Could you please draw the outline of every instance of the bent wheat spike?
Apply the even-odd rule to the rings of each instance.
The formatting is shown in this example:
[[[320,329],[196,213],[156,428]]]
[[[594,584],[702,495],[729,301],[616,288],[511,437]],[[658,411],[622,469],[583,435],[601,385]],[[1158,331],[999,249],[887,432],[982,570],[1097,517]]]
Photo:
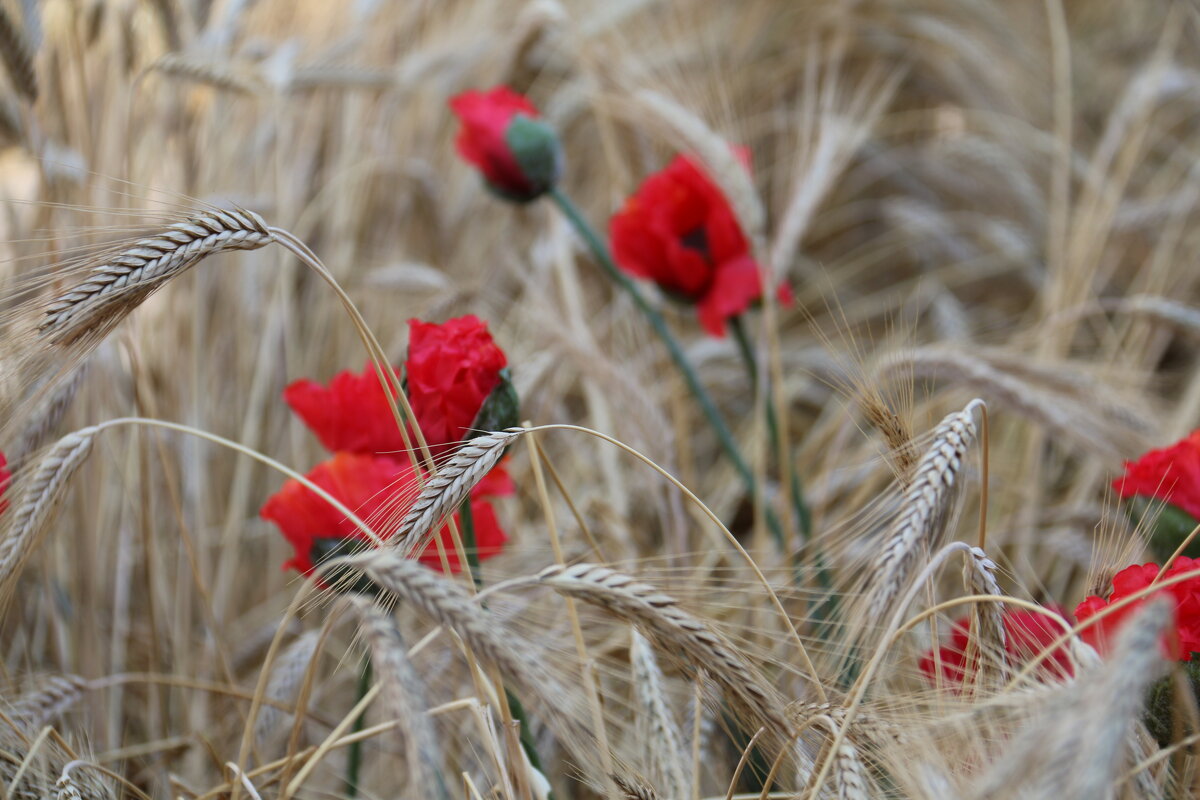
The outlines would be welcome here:
[[[943,535],[958,474],[962,467],[963,458],[976,437],[976,429],[973,417],[974,411],[983,404],[981,400],[974,400],[961,411],[947,415],[933,431],[933,442],[918,464],[912,480],[904,494],[899,517],[894,525],[892,534],[876,560],[872,579],[874,586],[869,608],[869,619],[881,619],[904,585],[921,549],[932,549],[938,546]]]
[[[26,734],[35,734],[45,724],[73,706],[82,696],[88,687],[88,680],[76,675],[65,674],[48,676],[42,679],[34,689],[23,694],[15,701],[8,713],[10,719],[22,728]]]
[[[676,653],[696,669],[703,668],[721,685],[728,697],[740,704],[756,726],[762,726],[780,742],[791,738],[791,724],[782,712],[784,705],[776,693],[734,647],[702,621],[679,608],[674,598],[630,576],[596,564],[583,563],[570,566],[554,565],[538,574],[538,581],[560,593],[600,607],[640,627],[669,651]]]
[[[12,579],[34,548],[37,540],[60,500],[67,483],[89,454],[98,427],[90,426],[66,435],[50,448],[38,463],[31,476],[19,503],[12,509],[9,524],[0,543],[0,597],[5,594]]]
[[[422,613],[435,622],[456,633],[479,660],[497,668],[505,681],[522,699],[535,704],[535,708],[568,748],[587,747],[594,738],[578,724],[586,712],[574,706],[574,695],[540,662],[532,648],[519,646],[525,642],[473,600],[460,585],[389,549],[379,549],[332,561],[323,569],[340,570],[348,567],[359,570],[372,582]],[[595,754],[579,749],[574,756],[585,758],[594,760]]]
[[[413,505],[403,518],[393,539],[398,543],[398,550],[403,555],[411,554],[424,543],[425,534],[432,530],[435,524],[458,508],[461,503],[469,497],[472,489],[498,462],[508,446],[525,433],[523,428],[512,428],[505,431],[491,433],[474,438],[461,445],[449,461],[425,484]]]
[[[247,250],[260,248],[275,240],[264,221],[254,212],[237,208],[228,210],[214,210],[174,224],[152,236],[141,239],[128,246],[104,254],[89,271],[84,281],[53,300],[46,306],[44,317],[39,326],[40,333],[55,344],[69,345],[89,333],[105,330],[118,322],[157,288],[208,256],[228,250]]]

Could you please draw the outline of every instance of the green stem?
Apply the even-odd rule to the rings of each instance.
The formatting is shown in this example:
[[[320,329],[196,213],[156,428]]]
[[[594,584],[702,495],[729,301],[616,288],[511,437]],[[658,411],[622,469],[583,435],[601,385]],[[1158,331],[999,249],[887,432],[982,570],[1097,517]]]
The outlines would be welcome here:
[[[362,757],[361,741],[355,741],[350,744],[349,748],[345,782],[345,791],[347,800],[352,800],[358,796]],[[356,697],[356,705],[364,697],[371,687],[372,677],[372,665],[369,655],[364,655],[359,674]],[[355,721],[353,727],[353,732],[357,733],[364,729],[365,721],[365,709]]]
[[[737,315],[729,318],[728,323],[745,365],[752,385],[757,393],[758,388],[759,372],[756,357],[742,315]],[[790,499],[803,538],[807,539],[811,534],[811,513],[804,496],[799,477],[795,469],[790,469],[789,473],[790,477]],[[772,394],[767,391],[766,416],[768,432],[772,446],[778,448],[777,458],[782,462],[788,456],[779,437],[778,417]]]
[[[461,504],[459,513],[461,530],[466,558],[471,577],[477,590],[483,587],[476,541],[471,501],[469,497]],[[503,687],[511,716],[519,725],[519,742],[532,767],[545,774],[531,734],[527,716],[522,703],[508,688]]]
[[[556,187],[549,192],[549,196],[585,242],[597,262],[609,277],[628,294],[665,346],[682,375],[689,389],[716,434],[721,447],[733,465],[748,492],[753,496],[757,493],[757,483],[754,475],[738,448],[736,441],[669,328],[662,314],[647,301],[631,278],[617,267],[604,243],[569,197],[560,188]],[[778,545],[784,549],[782,530],[777,517],[769,507],[766,511],[767,522]]]

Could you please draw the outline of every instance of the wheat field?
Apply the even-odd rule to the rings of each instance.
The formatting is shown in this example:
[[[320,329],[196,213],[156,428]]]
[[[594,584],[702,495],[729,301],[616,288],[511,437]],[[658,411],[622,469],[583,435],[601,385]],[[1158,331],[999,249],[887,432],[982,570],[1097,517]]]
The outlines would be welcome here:
[[[1182,0],[409,0],[327,3],[287,0],[0,0],[0,445],[13,475],[0,512],[0,790],[9,798],[663,798],[1179,798],[1200,796],[1198,673],[1157,646],[1174,619],[1166,602],[1144,602],[1108,652],[1096,652],[1067,613],[1089,595],[1107,596],[1119,569],[1148,561],[1153,515],[1132,515],[1111,487],[1126,462],[1200,428],[1200,5]],[[709,336],[688,307],[642,281],[747,460],[741,474],[633,297],[609,280],[570,221],[550,202],[504,203],[456,152],[451,96],[501,84],[529,97],[562,142],[562,187],[599,232],[644,179],[680,152],[698,156],[726,195],[761,270],[792,286],[793,303],[770,296],[745,315],[749,349],[763,368],[750,377],[734,337]],[[326,453],[280,397],[291,382],[404,362],[412,318],[438,321],[475,314],[507,355],[522,423],[430,458],[429,482],[387,498],[385,512],[354,521],[371,546],[340,559],[326,581],[281,568],[291,548],[260,509],[288,478],[307,473]],[[472,581],[409,557],[503,457],[515,493],[492,502],[508,541]],[[1038,652],[1012,657],[1012,613],[1050,625]],[[969,637],[967,670],[939,663],[939,644]],[[737,169],[731,145],[750,152],[749,171]],[[409,412],[398,381],[395,414]]]

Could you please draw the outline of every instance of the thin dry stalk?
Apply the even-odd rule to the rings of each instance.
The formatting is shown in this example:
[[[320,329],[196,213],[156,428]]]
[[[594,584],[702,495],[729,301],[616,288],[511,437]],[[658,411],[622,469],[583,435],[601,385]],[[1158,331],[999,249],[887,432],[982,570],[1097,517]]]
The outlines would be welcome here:
[[[67,483],[88,456],[98,427],[92,426],[69,433],[50,448],[37,464],[15,506],[9,514],[8,525],[0,544],[0,597],[7,596],[14,578],[35,547],[40,536],[62,498]]]
[[[65,674],[45,676],[35,682],[34,688],[22,694],[13,704],[8,713],[9,718],[27,734],[36,733],[49,721],[75,705],[89,687],[88,680],[76,675]]]
[[[583,563],[570,566],[552,566],[539,573],[538,580],[561,594],[595,605],[641,628],[667,652],[680,656],[694,669],[705,669],[722,688],[727,696],[752,722],[752,730],[763,726],[780,744],[791,739],[791,724],[781,711],[783,704],[775,691],[732,645],[702,621],[679,608],[676,600],[652,586],[601,565]]]
[[[424,699],[428,691],[408,657],[407,650],[393,616],[364,598],[358,598],[355,604],[362,620],[363,629],[370,648],[373,667],[381,683],[380,701],[386,714],[400,724],[396,729],[404,749],[408,792],[401,792],[402,797],[433,793],[433,788],[441,783],[441,749]],[[443,786],[442,797],[447,796]]]
[[[318,629],[304,633],[284,649],[274,662],[265,692],[266,699],[282,703],[291,703],[295,701],[317,649],[321,637]],[[265,752],[277,736],[288,726],[290,715],[272,705],[263,705],[255,722],[254,737],[256,748]]]
[[[400,554],[408,555],[424,545],[438,522],[455,511],[470,495],[471,490],[501,459],[507,447],[517,440],[526,430],[519,428],[513,428],[505,431],[489,433],[472,439],[461,445],[447,463],[440,468],[435,476],[426,482],[412,506],[401,521],[393,539]]]
[[[248,210],[236,208],[228,210],[215,209],[170,226],[154,235],[108,252],[96,259],[85,280],[48,304],[38,330],[54,344],[68,345],[89,334],[102,334],[122,319],[156,289],[208,256],[230,250],[253,250],[275,241],[262,218]]]
[[[674,716],[666,701],[663,676],[649,642],[636,629],[632,629],[630,655],[637,712],[636,724],[640,752],[645,752],[646,764],[651,779],[670,798],[687,798],[691,796],[690,779],[685,769],[686,760],[683,739]]]
[[[918,464],[911,483],[904,494],[899,516],[893,527],[891,535],[875,562],[872,579],[873,586],[868,615],[869,619],[885,619],[888,609],[905,585],[920,552],[932,550],[940,545],[949,516],[958,476],[965,456],[976,436],[973,414],[982,401],[974,400],[961,411],[950,414],[933,430],[933,442]]]
[[[34,65],[33,50],[17,22],[0,3],[0,58],[4,63],[11,82],[15,90],[31,102],[37,101],[38,87]]]
[[[1059,689],[1052,697],[1039,696],[1040,712],[1013,739],[1009,748],[976,784],[973,798],[1040,797],[1072,797],[1103,798],[1112,797],[1115,780],[1129,754],[1134,727],[1144,707],[1144,690],[1164,669],[1160,639],[1173,614],[1166,601],[1156,600],[1123,625],[1114,652],[1099,666]]]

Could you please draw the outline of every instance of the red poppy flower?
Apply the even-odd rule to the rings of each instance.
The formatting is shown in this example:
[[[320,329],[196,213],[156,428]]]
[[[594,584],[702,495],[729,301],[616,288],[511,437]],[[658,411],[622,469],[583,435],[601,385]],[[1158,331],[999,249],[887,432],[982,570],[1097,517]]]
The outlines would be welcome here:
[[[725,320],[743,312],[762,296],[761,273],[750,255],[748,242],[724,194],[689,157],[679,155],[663,170],[649,177],[611,220],[610,229],[614,257],[620,267],[631,274],[654,281],[666,292],[696,305],[700,324],[712,336],[724,336]],[[777,298],[786,305],[793,301],[789,286],[780,285]]]
[[[1148,452],[1135,461],[1126,461],[1125,474],[1113,482],[1113,487],[1122,498],[1141,496],[1158,499],[1170,503],[1186,512],[1196,519],[1200,519],[1200,430],[1196,430],[1186,438],[1168,447]]]
[[[6,493],[12,478],[11,472],[7,468],[8,461],[2,451],[0,454],[0,514],[9,507],[9,501],[2,496]]]
[[[1153,596],[1162,594],[1171,597],[1174,603],[1175,619],[1173,628],[1164,639],[1164,650],[1173,660],[1192,661],[1192,654],[1200,651],[1200,560],[1180,556],[1166,570],[1160,583],[1172,577],[1195,571],[1196,575],[1117,608],[1081,630],[1081,637],[1103,655],[1110,651],[1123,623]],[[1113,589],[1107,600],[1092,595],[1080,603],[1075,612],[1078,619],[1083,622],[1096,616],[1102,611],[1146,588],[1154,582],[1161,569],[1156,563],[1128,566],[1113,577]]]
[[[1005,631],[1005,655],[1011,665],[1027,664],[1037,658],[1060,637],[1064,629],[1041,613],[1023,610],[1011,610],[1004,613],[1003,620]],[[936,684],[936,665],[940,663],[942,682],[958,689],[966,679],[967,672],[974,670],[974,666],[968,664],[968,653],[970,642],[969,618],[965,617],[956,621],[951,630],[949,643],[938,648],[937,659],[930,650],[919,660],[919,668],[929,681]],[[1062,679],[1073,675],[1073,668],[1066,648],[1061,645],[1038,664],[1037,673],[1051,678]],[[1067,620],[1064,610],[1056,606],[1047,606],[1048,610]]]
[[[481,171],[489,187],[505,198],[521,202],[533,200],[553,187],[561,172],[561,148],[553,129],[538,120],[539,112],[527,98],[507,87],[502,86],[486,91],[468,91],[451,98],[449,106],[463,124],[455,142],[459,154]]]
[[[394,527],[417,492],[417,477],[414,468],[406,459],[341,452],[314,468],[306,477],[339,501],[364,521],[379,527],[382,533]],[[261,507],[260,516],[275,523],[295,550],[295,556],[283,565],[307,575],[314,570],[313,549],[318,539],[368,539],[356,526],[317,494],[295,480],[290,480]],[[482,490],[480,485],[472,494],[472,510],[478,555],[481,560],[497,555],[507,539],[489,502],[484,499],[485,493],[505,493],[502,481],[498,480]],[[442,527],[440,536],[451,571],[457,573],[461,568],[447,525]],[[431,542],[417,558],[424,564],[439,570],[441,565],[435,542]]]
[[[469,435],[471,427],[488,396],[501,380],[500,371],[508,364],[505,354],[494,342],[484,322],[471,314],[439,324],[423,322],[415,319],[409,321],[410,334],[406,367],[407,394],[415,416],[434,455],[446,452]]]
[[[373,365],[368,363],[360,375],[346,370],[337,374],[327,387],[308,379],[296,380],[284,390],[284,400],[330,451],[345,451],[357,453],[399,453],[405,449],[404,439],[395,420],[383,388]]]

